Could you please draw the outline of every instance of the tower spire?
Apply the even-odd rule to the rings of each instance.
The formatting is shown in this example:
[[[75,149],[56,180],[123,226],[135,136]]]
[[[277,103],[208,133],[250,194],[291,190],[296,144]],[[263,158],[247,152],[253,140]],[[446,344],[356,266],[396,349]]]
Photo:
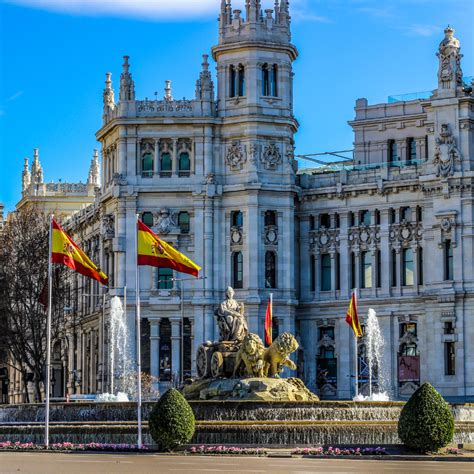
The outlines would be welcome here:
[[[100,166],[99,161],[98,150],[94,148],[94,153],[91,162],[88,177],[87,184],[93,185],[96,187],[100,186]]]
[[[123,68],[120,80],[120,101],[135,101],[135,87],[133,79],[131,74],[129,71],[129,56],[123,56],[124,62],[122,68]]]
[[[103,114],[105,118],[109,113],[115,109],[115,104],[114,91],[112,87],[112,83],[111,78],[112,74],[108,71],[106,74],[105,88],[103,92]]]
[[[33,162],[31,170],[31,182],[35,184],[43,184],[43,170],[39,161],[39,153],[38,148],[34,148],[34,155]]]
[[[27,157],[25,157],[24,160],[24,166],[22,174],[22,190],[23,192],[27,190],[31,183],[31,175],[29,169],[29,161]]]

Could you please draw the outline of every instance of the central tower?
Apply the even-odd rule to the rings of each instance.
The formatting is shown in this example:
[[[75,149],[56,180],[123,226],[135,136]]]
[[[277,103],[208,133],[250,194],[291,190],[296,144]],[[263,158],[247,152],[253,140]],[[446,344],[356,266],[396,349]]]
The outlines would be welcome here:
[[[297,49],[291,44],[289,4],[287,0],[272,1],[272,7],[263,11],[261,0],[245,0],[245,12],[232,8],[231,0],[222,0],[219,21],[219,42],[211,51],[217,66],[217,113],[221,126],[216,128],[215,169],[224,184],[220,211],[226,227],[226,275],[230,276],[228,283],[236,289],[240,298],[245,301],[251,330],[262,335],[262,325],[268,293],[273,293],[274,315],[282,330],[294,331],[295,283],[294,252],[290,251],[295,241],[294,223],[296,187],[295,183],[294,136],[299,125],[293,115],[293,62],[298,56]]]

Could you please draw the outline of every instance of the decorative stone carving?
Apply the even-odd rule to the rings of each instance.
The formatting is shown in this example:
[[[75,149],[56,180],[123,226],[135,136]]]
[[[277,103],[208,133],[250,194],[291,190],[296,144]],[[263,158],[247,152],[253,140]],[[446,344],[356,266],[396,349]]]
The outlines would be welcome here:
[[[114,216],[113,214],[107,214],[103,216],[102,220],[101,233],[104,238],[104,240],[109,240],[114,238],[115,237]]]
[[[280,151],[278,147],[274,142],[270,142],[264,149],[261,159],[262,163],[264,163],[266,169],[275,169],[282,161],[282,156]]]
[[[264,237],[265,245],[274,245],[274,246],[278,245],[278,226],[270,225],[272,226],[265,226]]]
[[[439,61],[438,79],[440,88],[445,89],[453,88],[456,86],[462,86],[462,75],[461,62],[462,54],[460,54],[460,43],[458,39],[454,37],[454,29],[448,26],[444,31],[445,37],[441,42],[439,46],[439,50],[437,54]]]
[[[232,226],[231,229],[230,237],[231,241],[231,246],[240,245],[242,245],[243,241],[243,235],[242,228],[239,226]]]
[[[156,220],[156,229],[159,234],[169,234],[172,228],[177,226],[177,213],[174,211],[172,211],[168,208],[163,208],[154,216]]]
[[[208,173],[205,178],[205,184],[215,184],[216,182],[215,178],[215,174],[213,173]]]
[[[227,151],[226,157],[226,161],[229,166],[233,169],[241,169],[242,165],[246,160],[245,155],[243,151],[243,147],[237,142],[233,142],[229,147]]]
[[[122,174],[116,173],[114,173],[113,177],[113,181],[112,179],[114,185],[127,185],[127,181],[126,177]]]
[[[433,164],[437,167],[437,176],[446,177],[452,176],[454,172],[454,167],[455,161],[461,162],[461,155],[456,145],[456,141],[452,134],[452,133],[448,124],[441,124],[441,131],[435,141],[435,147]]]
[[[348,235],[349,245],[352,247],[358,246],[361,248],[367,248],[372,245],[380,244],[380,230],[379,226],[372,226],[362,225],[358,227],[350,227]]]
[[[311,231],[310,244],[310,249],[314,251],[319,248],[320,253],[327,253],[338,248],[339,248],[339,229],[328,229],[324,228],[316,231]]]
[[[423,234],[423,228],[421,224],[422,223],[402,222],[403,223],[391,225],[389,233],[389,238],[390,242],[394,243],[398,243],[407,244],[410,242],[416,241],[417,242],[422,240]]]
[[[141,142],[140,147],[141,155],[147,154],[149,153],[153,154],[154,152],[154,143],[153,143],[148,140],[145,140]]]
[[[248,332],[248,328],[246,318],[244,312],[245,308],[243,303],[238,303],[234,298],[234,290],[232,287],[228,287],[226,291],[226,299],[219,306],[214,313],[217,318],[217,321],[220,334],[220,341],[243,341]]]
[[[252,165],[255,165],[257,163],[258,153],[258,146],[255,144],[250,144],[248,148],[248,152],[247,153],[249,161]]]

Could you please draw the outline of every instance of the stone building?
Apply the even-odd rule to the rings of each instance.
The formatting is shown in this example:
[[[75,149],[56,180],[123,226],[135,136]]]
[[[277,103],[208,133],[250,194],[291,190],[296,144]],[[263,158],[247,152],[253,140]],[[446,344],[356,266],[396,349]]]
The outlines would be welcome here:
[[[168,80],[161,100],[137,99],[128,56],[124,57],[117,102],[111,76],[107,72],[103,100],[103,125],[96,135],[101,144],[102,160],[101,190],[94,203],[73,216],[66,227],[109,276],[112,285],[107,291],[81,276],[72,276],[68,332],[63,341],[56,341],[52,362],[64,375],[56,394],[108,391],[112,377],[103,356],[108,352],[110,298],[118,295],[126,305],[132,355],[135,351],[135,243],[136,215],[164,238],[203,267],[202,279],[189,279],[164,268],[140,267],[142,367],[166,387],[175,375],[192,375],[197,344],[218,338],[213,313],[229,284],[235,288],[237,300],[244,302],[250,330],[263,336],[264,313],[270,291],[274,302],[274,334],[287,330],[296,334],[302,346],[297,355],[298,375],[324,398],[352,398],[356,348],[349,327],[344,320],[352,288],[359,288],[359,311],[363,322],[369,306],[377,312],[385,342],[382,363],[375,378],[379,386],[398,399],[409,396],[422,381],[430,381],[445,397],[474,398],[474,326],[468,317],[474,310],[473,236],[474,108],[472,85],[462,80],[460,44],[449,26],[439,47],[438,89],[420,98],[392,98],[389,103],[369,105],[366,99],[357,99],[352,127],[355,135],[353,160],[298,172],[294,151],[298,123],[293,114],[293,63],[299,54],[291,42],[289,3],[276,0],[274,9],[263,10],[260,0],[246,0],[245,13],[232,9],[230,0],[222,0],[219,21],[219,39],[211,54],[217,65],[217,81],[215,85],[204,54],[194,99],[175,100]],[[366,390],[367,343],[363,337],[358,344],[359,390]]]

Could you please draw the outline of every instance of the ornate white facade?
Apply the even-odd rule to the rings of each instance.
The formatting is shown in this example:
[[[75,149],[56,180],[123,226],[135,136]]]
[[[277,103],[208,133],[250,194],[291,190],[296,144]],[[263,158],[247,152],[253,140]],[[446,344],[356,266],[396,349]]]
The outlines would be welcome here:
[[[351,166],[297,171],[294,150],[298,123],[293,114],[293,62],[299,54],[291,43],[288,1],[275,1],[275,9],[263,12],[260,0],[247,0],[245,15],[223,0],[219,21],[219,43],[211,49],[218,68],[216,87],[209,71],[208,56],[204,54],[194,99],[174,100],[169,80],[162,100],[137,100],[128,57],[124,58],[117,103],[110,72],[105,75],[103,125],[96,135],[102,146],[102,189],[95,203],[72,218],[67,227],[110,277],[111,287],[105,296],[106,312],[103,320],[99,285],[77,276],[71,287],[70,325],[56,362],[63,370],[62,389],[74,394],[108,390],[109,376],[101,355],[107,351],[107,313],[111,296],[126,296],[131,339],[133,345],[135,309],[135,229],[136,213],[165,239],[202,266],[205,279],[170,282],[171,274],[149,267],[140,267],[143,369],[165,384],[181,370],[181,323],[184,317],[184,374],[192,373],[197,344],[218,338],[213,312],[229,284],[236,289],[236,299],[245,303],[250,331],[262,334],[267,298],[272,291],[278,330],[295,333],[301,344],[298,375],[324,398],[350,398],[355,355],[350,330],[344,319],[353,286],[359,288],[359,311],[363,320],[369,307],[376,309],[386,342],[383,361],[384,387],[397,399],[410,395],[419,382],[429,381],[446,397],[474,398],[474,325],[469,317],[474,313],[473,223],[474,133],[474,100],[471,87],[462,82],[460,44],[449,27],[439,48],[439,86],[429,98],[370,105],[366,99],[357,99],[352,125],[355,135],[354,161]],[[361,387],[364,391],[364,339],[359,343]],[[184,285],[184,314],[181,313],[181,285]],[[411,371],[400,365],[411,364]]]

